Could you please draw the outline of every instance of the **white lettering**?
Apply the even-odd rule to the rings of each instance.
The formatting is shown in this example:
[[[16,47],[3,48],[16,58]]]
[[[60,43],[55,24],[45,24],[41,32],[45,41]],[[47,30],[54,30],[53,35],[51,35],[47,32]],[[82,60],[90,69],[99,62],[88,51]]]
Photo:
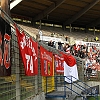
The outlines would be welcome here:
[[[26,45],[26,42],[25,35],[22,39],[22,42],[21,40],[20,44],[22,48],[23,50]]]
[[[42,58],[44,58],[52,62],[52,57],[50,57],[50,56],[46,54],[46,52],[43,53],[45,54],[41,54],[42,56]]]
[[[33,60],[31,55],[30,64],[30,68],[32,74],[33,72]]]
[[[30,55],[25,54],[25,57],[27,61],[27,71],[28,69],[29,62],[30,58]]]
[[[33,73],[33,59],[32,56],[25,54],[25,57],[27,61],[27,70],[31,70],[31,73]],[[28,66],[30,66],[28,67]],[[29,68],[30,67],[30,68]]]

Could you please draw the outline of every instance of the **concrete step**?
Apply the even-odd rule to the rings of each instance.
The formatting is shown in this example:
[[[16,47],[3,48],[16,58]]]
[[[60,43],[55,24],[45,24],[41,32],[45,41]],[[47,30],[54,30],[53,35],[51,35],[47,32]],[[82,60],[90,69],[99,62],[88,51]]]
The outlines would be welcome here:
[[[70,97],[68,96],[72,95],[72,92],[70,91],[66,91],[66,97]]]
[[[72,94],[66,99],[69,100],[75,100],[75,99],[77,95],[76,94]]]
[[[83,100],[83,98],[82,97],[78,97],[74,100]]]

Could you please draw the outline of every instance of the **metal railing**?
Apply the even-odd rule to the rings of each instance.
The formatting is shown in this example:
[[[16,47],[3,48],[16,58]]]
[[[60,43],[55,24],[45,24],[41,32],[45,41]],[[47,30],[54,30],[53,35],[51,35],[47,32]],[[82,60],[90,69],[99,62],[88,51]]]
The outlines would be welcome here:
[[[49,98],[57,98],[55,97],[60,98],[58,97],[62,98],[66,98],[67,96],[67,92],[70,91],[72,95],[73,94],[76,94],[76,97],[82,97],[83,99],[84,100],[88,100],[87,97],[88,96],[93,96],[95,100],[98,100],[98,94],[99,94],[97,89],[100,88],[98,86],[92,87],[88,85],[84,82],[83,82],[80,80],[75,81],[74,83],[72,79],[75,79],[76,80],[76,78],[72,76],[67,76],[69,77],[63,76],[54,76],[55,81],[55,85],[53,86],[54,88],[54,90],[50,92],[47,91],[49,90],[47,89],[52,88],[49,84],[47,80],[48,80],[49,77],[46,77],[46,97]],[[65,78],[66,78],[71,81],[71,83],[67,83],[65,80]],[[62,81],[59,80],[61,77]],[[61,93],[59,95],[56,93]],[[60,86],[60,90],[59,88]]]
[[[97,89],[90,86],[84,82],[80,80],[78,80],[74,77],[72,76],[63,76],[66,78],[71,81],[70,86],[69,88],[66,84],[66,88],[67,88],[73,92],[73,93],[77,94],[77,96],[83,97],[83,100],[88,100],[87,97],[88,96],[93,96],[95,100],[98,100],[98,96],[99,92],[98,94]],[[75,79],[78,81],[74,82],[72,81],[72,79]],[[83,95],[83,91],[84,93],[86,95]],[[73,88],[74,85],[74,90]],[[72,78],[69,78],[70,77]],[[75,88],[76,88],[76,89],[75,90]]]
[[[41,65],[40,60],[40,55],[38,55],[38,75],[34,76],[26,76],[24,70],[24,68],[21,58],[19,51],[18,43],[15,30],[14,25],[15,23],[20,31],[24,31],[24,32],[26,35],[31,37],[31,36],[20,27],[13,21],[9,15],[7,15],[5,11],[4,11],[0,8],[1,13],[3,14],[3,18],[11,27],[11,45],[10,49],[11,53],[11,76],[4,77],[0,77],[0,99],[3,100],[28,100],[32,99],[36,96],[42,93],[43,92],[44,92],[46,91],[42,89],[44,88],[42,87],[44,83],[43,83],[45,80],[40,74],[41,71],[39,70],[41,69],[40,66]],[[46,48],[50,51],[51,49],[51,52],[57,53],[57,49],[56,51],[55,49],[44,45],[42,42],[38,42],[34,37],[32,37],[32,39],[37,42],[39,43],[37,44],[41,45]],[[53,80],[52,77],[50,80],[54,81]],[[42,98],[40,99],[42,100]],[[38,50],[39,52],[39,49]]]
[[[3,18],[11,27],[11,45],[10,49],[11,53],[11,76],[1,77],[0,78],[0,100],[28,100],[34,98],[34,96],[35,96],[43,92],[42,89],[42,76],[40,74],[40,61],[38,60],[39,61],[38,64],[38,71],[39,71],[38,75],[34,76],[26,76],[24,70],[23,64],[20,56],[18,44],[16,34],[14,27],[15,22],[11,19],[12,18],[8,16],[5,11],[4,11],[0,8],[1,13],[3,14]],[[24,31],[26,35],[30,36],[31,37],[28,33]],[[16,26],[20,29],[18,30],[24,30],[22,29],[18,26]],[[36,40],[32,37],[35,42]],[[39,56],[38,59],[40,59]]]

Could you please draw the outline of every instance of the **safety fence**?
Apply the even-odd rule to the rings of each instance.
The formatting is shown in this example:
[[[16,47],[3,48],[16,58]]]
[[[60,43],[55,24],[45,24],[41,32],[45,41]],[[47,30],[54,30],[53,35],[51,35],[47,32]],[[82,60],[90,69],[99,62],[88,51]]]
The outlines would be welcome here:
[[[27,76],[25,75],[24,66],[22,62],[21,56],[20,56],[18,43],[15,30],[14,27],[15,22],[1,9],[0,9],[3,16],[2,18],[9,24],[11,25],[11,39],[10,48],[11,46],[10,50],[11,54],[10,53],[11,59],[11,76],[1,77],[0,78],[0,99],[3,100],[31,100],[37,95],[43,92],[45,92],[46,88],[45,90],[45,84],[46,86],[45,82],[46,78],[41,76],[40,71],[40,64],[41,66],[40,58],[40,54],[38,53],[39,57],[38,55],[38,75],[32,76]],[[51,77],[51,78],[47,80],[49,81],[51,86],[54,84],[54,78]],[[56,52],[56,50],[52,50],[54,49],[49,47],[50,48],[44,47],[52,51]],[[27,36],[31,37],[28,33],[24,31]],[[51,88],[50,87],[49,91],[55,90]],[[24,30],[22,29],[21,29],[18,25],[18,28],[22,31]],[[38,44],[46,46],[44,44],[40,43]],[[35,41],[36,41],[33,37],[31,38]],[[42,100],[42,98],[40,99]],[[39,49],[38,50],[39,52]]]
[[[10,50],[11,54],[10,52],[11,60],[11,76],[1,77],[0,78],[0,100],[29,100],[33,98],[34,98],[34,96],[39,94],[42,93],[43,89],[42,91],[42,76],[40,74],[40,60],[38,60],[38,75],[34,76],[26,76],[25,74],[23,65],[19,51],[18,43],[15,30],[13,25],[14,25],[15,21],[14,23],[13,20],[1,9],[0,9],[3,16],[2,18],[8,23],[11,25],[11,39],[10,48],[11,46]],[[26,33],[28,36],[30,35]],[[20,29],[22,30],[21,27]]]
[[[13,22],[13,20],[1,9],[0,9],[3,14],[3,17],[5,21],[11,25],[11,49],[10,47],[11,55],[11,76],[1,77],[0,78],[0,100],[32,100],[32,98],[33,98],[37,95],[41,93],[46,91],[46,77],[42,77],[40,72],[41,72],[40,66],[41,64],[40,59],[40,55],[38,54],[39,55],[38,58],[38,75],[32,76],[26,76],[25,74],[23,65],[19,51],[19,50],[16,34],[15,30],[13,26],[15,22]],[[81,60],[77,58],[78,69],[80,80],[83,80],[84,82],[84,72],[83,74],[84,67],[83,60]],[[53,53],[58,54],[58,50],[55,49],[51,47],[46,46],[45,44],[40,42],[39,43],[38,41],[39,45],[45,46],[46,49],[47,47],[47,50],[51,50]],[[48,85],[54,86],[54,79],[55,81],[54,77],[50,77],[47,81],[51,84]],[[54,76],[61,75],[62,77],[62,74],[58,74],[54,72],[53,74]],[[55,89],[53,88],[49,88],[48,92],[52,91]],[[27,35],[31,37],[29,34],[24,31],[26,34]],[[63,81],[63,79],[59,79],[59,81]],[[33,37],[31,38],[35,41],[36,41]],[[19,27],[22,31],[24,29],[22,29]],[[54,69],[54,65],[53,63],[53,67]]]
[[[96,70],[94,66],[94,70],[93,68],[92,71],[90,74],[90,79],[88,81],[88,74],[86,70],[86,62],[85,64],[86,59],[82,59],[78,57],[75,57],[77,62],[78,71],[79,79],[86,82],[91,81],[98,81],[99,83],[100,79],[100,69],[99,71],[100,65],[98,68],[98,65]]]

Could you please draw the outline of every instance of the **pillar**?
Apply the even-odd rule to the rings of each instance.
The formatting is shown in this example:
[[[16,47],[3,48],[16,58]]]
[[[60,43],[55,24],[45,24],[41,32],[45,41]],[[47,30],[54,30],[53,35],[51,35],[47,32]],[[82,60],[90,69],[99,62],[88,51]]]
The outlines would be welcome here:
[[[62,28],[65,32],[66,26],[66,25],[62,25]]]
[[[88,33],[88,27],[85,28],[85,33]]]
[[[9,16],[10,14],[10,0],[1,0],[1,7]],[[3,13],[1,13],[1,14],[3,18]]]
[[[95,36],[95,26],[94,28],[94,32],[93,30]]]
[[[72,32],[71,25],[70,23],[70,34]]]

